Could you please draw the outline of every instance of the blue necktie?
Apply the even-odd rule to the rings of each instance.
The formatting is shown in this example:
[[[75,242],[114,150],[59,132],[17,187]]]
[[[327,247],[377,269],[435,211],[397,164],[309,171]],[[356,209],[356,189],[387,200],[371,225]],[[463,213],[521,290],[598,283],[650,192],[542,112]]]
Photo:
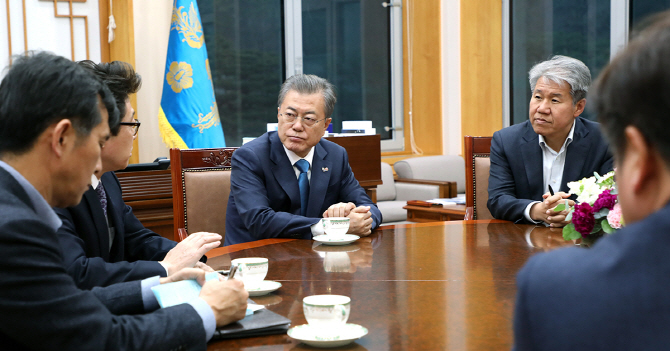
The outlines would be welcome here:
[[[298,179],[298,183],[299,187],[301,203],[301,216],[306,216],[308,198],[309,194],[309,182],[307,173],[309,169],[309,163],[303,159],[299,159],[294,165],[300,172]]]

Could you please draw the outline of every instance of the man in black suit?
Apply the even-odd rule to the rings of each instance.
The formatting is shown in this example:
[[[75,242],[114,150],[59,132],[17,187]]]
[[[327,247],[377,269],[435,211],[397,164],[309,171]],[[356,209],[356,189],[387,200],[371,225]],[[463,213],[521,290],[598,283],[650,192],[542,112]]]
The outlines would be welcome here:
[[[520,223],[545,223],[553,227],[565,227],[567,211],[556,212],[552,210],[560,201],[569,197],[567,183],[592,176],[595,171],[602,175],[612,170],[613,160],[607,145],[598,128],[598,124],[579,117],[586,105],[586,94],[592,79],[588,67],[576,59],[564,56],[554,56],[553,58],[535,65],[529,73],[532,94],[529,106],[529,120],[494,133],[491,145],[488,207],[493,217]],[[548,192],[549,186],[556,191],[553,196]],[[570,206],[575,203],[569,199]]]
[[[350,167],[346,150],[340,146],[322,138],[330,122],[336,99],[333,86],[325,79],[312,75],[301,75],[289,77],[281,87],[278,102],[278,131],[267,133],[235,150],[232,159],[231,190],[227,209],[225,245],[278,237],[309,239],[324,232],[321,217],[350,217],[349,233],[366,236],[381,224],[381,213],[356,180]]]
[[[118,61],[97,64],[91,61],[82,61],[78,63],[95,75],[107,85],[115,99],[121,118],[119,132],[108,140],[101,154],[102,162],[102,171],[91,177],[92,186],[84,193],[82,201],[77,206],[54,209],[64,223],[58,231],[59,240],[63,248],[65,266],[79,288],[89,289],[95,286],[105,286],[119,282],[143,279],[154,275],[167,276],[186,267],[196,267],[211,271],[209,267],[198,261],[210,249],[220,246],[222,236],[212,233],[194,233],[178,244],[144,227],[133,213],[132,208],[124,203],[119,181],[113,171],[126,168],[140,124],[134,117],[135,113],[128,96],[137,92],[141,85],[141,78],[128,63]]]
[[[104,84],[80,66],[64,58],[46,53],[17,57],[0,85],[0,228],[0,348],[10,350],[163,350],[176,349],[203,350],[217,325],[224,325],[244,317],[248,295],[239,281],[210,281],[204,284],[199,297],[188,303],[153,311],[159,307],[149,288],[158,284],[189,278],[204,282],[204,270],[187,268],[166,278],[153,277],[142,281],[127,282],[88,291],[78,289],[64,268],[61,248],[56,233],[61,221],[50,206],[66,207],[78,203],[89,185],[94,171],[101,169],[100,153],[112,130],[118,129],[119,117],[111,94]]]
[[[600,240],[589,249],[575,248],[561,249],[533,256],[517,276],[518,292],[514,325],[516,350],[666,350],[670,344],[670,299],[668,278],[670,271],[670,143],[667,130],[670,101],[670,13],[666,13],[628,44],[627,48],[604,69],[595,85],[595,108],[605,134],[611,142],[616,161],[618,195],[626,227]]]

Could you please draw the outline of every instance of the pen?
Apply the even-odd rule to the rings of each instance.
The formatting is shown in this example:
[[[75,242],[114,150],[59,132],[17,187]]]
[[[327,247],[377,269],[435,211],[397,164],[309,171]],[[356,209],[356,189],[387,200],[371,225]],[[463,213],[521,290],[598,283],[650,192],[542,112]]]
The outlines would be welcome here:
[[[230,269],[226,280],[232,280],[237,270],[238,266],[239,265],[232,265]]]
[[[548,189],[551,196],[555,195],[554,194],[554,192],[551,186],[552,185],[548,185]]]

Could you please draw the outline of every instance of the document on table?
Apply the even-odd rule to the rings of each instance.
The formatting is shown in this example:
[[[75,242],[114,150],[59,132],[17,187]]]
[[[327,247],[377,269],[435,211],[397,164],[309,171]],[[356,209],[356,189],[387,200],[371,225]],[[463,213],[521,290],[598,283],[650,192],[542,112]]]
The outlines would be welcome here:
[[[427,202],[436,203],[443,205],[443,206],[448,205],[465,205],[466,201],[465,200],[465,194],[460,194],[456,197],[452,198],[439,198],[428,200],[426,200]]]
[[[198,282],[194,280],[183,280],[181,281],[158,285],[151,288],[160,306],[164,308],[188,302],[198,297],[202,288]],[[260,309],[265,308],[262,305],[248,304],[246,315],[249,315]],[[217,272],[206,273],[206,281],[219,279],[219,273]]]

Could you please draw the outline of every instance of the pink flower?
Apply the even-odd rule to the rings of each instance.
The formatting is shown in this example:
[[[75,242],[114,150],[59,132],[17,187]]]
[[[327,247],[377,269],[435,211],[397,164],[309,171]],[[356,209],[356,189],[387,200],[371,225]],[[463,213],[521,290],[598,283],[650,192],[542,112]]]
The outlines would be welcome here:
[[[594,213],[593,209],[589,203],[584,202],[579,204],[575,205],[574,210],[572,217],[572,223],[574,224],[575,230],[579,232],[583,238],[590,234],[594,227],[595,223]]]
[[[608,213],[607,218],[609,224],[612,228],[616,229],[620,229],[622,226],[622,218],[621,207],[618,203],[616,204],[615,204],[612,210]]]
[[[610,195],[610,189],[606,189],[599,195],[597,200],[594,203],[593,208],[593,212],[599,212],[602,208],[606,208],[611,210],[616,203],[617,195]]]

